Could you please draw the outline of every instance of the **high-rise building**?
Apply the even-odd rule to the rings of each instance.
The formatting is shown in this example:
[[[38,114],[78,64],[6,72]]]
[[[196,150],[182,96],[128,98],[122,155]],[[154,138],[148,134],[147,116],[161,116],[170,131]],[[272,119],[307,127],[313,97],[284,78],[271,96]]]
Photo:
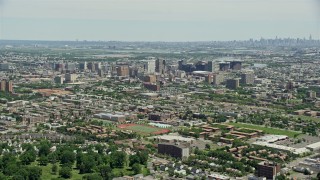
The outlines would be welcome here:
[[[172,157],[177,158],[181,158],[181,159],[189,157],[190,149],[188,146],[184,145],[180,144],[182,145],[169,144],[161,143],[163,144],[158,144],[158,152],[159,154],[163,154],[170,155]]]
[[[157,79],[155,75],[147,75],[144,77],[144,81],[147,82],[152,83],[156,83],[157,81]]]
[[[87,62],[80,63],[80,67],[79,65],[80,69],[80,70],[84,71],[87,70]]]
[[[104,75],[104,70],[103,69],[99,69],[98,72],[99,77],[103,77]]]
[[[57,84],[63,84],[64,78],[61,76],[57,76],[54,78],[54,82]]]
[[[226,71],[230,69],[230,63],[226,62],[222,63],[220,63],[219,66],[220,71]]]
[[[125,77],[129,76],[129,69],[128,65],[119,65],[121,66],[117,66],[117,76],[125,76]]]
[[[75,82],[77,78],[77,74],[73,74],[69,73],[65,75],[65,81],[68,83],[74,83]]]
[[[257,169],[257,173],[258,177],[264,177],[269,180],[270,179],[275,179],[275,178],[280,172],[281,167],[280,164],[272,162],[262,162],[258,164]]]
[[[151,74],[155,72],[155,60],[147,60],[146,62],[145,60],[144,67],[144,71],[147,73]]]
[[[232,90],[239,88],[239,79],[228,79],[226,83],[226,87],[229,89],[234,89]]]
[[[88,68],[91,72],[95,72],[95,66],[93,62],[89,62],[88,64]]]
[[[315,91],[314,91],[311,90],[307,92],[307,97],[310,98],[315,99],[317,96]]]
[[[215,85],[219,85],[224,82],[224,80],[225,78],[223,74],[213,74],[212,84]]]
[[[76,64],[74,63],[67,63],[66,66],[66,70],[70,72],[74,72],[76,69]]]
[[[207,65],[207,69],[206,67],[207,71],[212,72],[214,72],[214,62],[212,61],[208,61]]]
[[[166,60],[162,59],[160,59],[158,58],[155,63],[156,63],[155,67],[155,71],[161,74],[165,74],[166,70]]]
[[[6,92],[8,92],[12,93],[13,91],[13,85],[12,81],[6,81]]]
[[[0,90],[4,92],[14,93],[13,92],[13,82],[9,80],[2,80],[0,84]]]
[[[101,69],[101,64],[102,63],[98,62],[94,64],[96,72],[97,71],[100,69]]]
[[[243,84],[254,84],[254,73],[252,72],[248,72],[241,74],[241,79],[240,83]]]
[[[230,62],[230,68],[233,70],[241,70],[242,68],[242,62],[240,61],[234,61]]]
[[[6,91],[6,80],[2,80],[0,86],[0,90],[2,91]]]
[[[65,64],[61,63],[57,63],[59,64],[55,64],[55,71],[60,71],[60,72],[64,70],[65,68]]]

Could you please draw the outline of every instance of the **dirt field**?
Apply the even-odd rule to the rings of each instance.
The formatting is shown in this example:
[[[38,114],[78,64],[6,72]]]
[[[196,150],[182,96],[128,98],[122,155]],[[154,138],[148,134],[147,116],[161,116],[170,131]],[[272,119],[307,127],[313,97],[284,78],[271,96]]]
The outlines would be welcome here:
[[[45,96],[51,96],[52,94],[57,95],[63,95],[72,94],[72,92],[64,90],[58,89],[38,89],[33,91],[36,91],[34,92],[40,93]]]

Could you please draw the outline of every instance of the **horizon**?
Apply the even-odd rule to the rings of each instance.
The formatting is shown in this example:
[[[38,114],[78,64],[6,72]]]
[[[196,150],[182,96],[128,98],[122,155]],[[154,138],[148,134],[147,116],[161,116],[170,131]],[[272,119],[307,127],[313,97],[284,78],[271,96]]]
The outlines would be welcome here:
[[[155,41],[168,42],[226,41],[256,39],[262,37],[269,39],[276,37],[309,37],[310,33],[315,40],[320,38],[320,0],[288,0],[278,1],[272,0],[268,1],[258,0],[219,0],[215,1],[201,0],[197,1],[189,0],[177,0],[173,1],[165,0],[137,0],[133,1],[125,0],[108,0],[104,1],[98,0],[89,1],[83,0],[76,1],[72,0],[59,1],[47,0],[32,0],[28,1],[14,0],[0,0],[0,39],[27,40],[71,41],[75,40],[100,41],[123,41],[134,42],[138,41],[151,42]]]

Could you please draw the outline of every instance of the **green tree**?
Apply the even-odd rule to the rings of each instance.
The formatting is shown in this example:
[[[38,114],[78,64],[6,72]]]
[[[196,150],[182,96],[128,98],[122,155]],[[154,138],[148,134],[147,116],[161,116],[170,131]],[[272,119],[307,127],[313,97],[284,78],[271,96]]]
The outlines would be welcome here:
[[[30,163],[35,161],[36,159],[36,152],[33,150],[28,150],[21,154],[19,158],[22,163],[22,164],[27,165],[31,164]]]
[[[28,179],[31,180],[40,180],[41,178],[42,173],[42,169],[40,167],[32,166],[34,167],[29,167],[28,170],[29,174]]]
[[[99,167],[98,165],[98,170],[99,174],[103,177],[103,179],[107,180],[111,180],[113,178],[112,169],[110,166],[111,165],[100,165]]]
[[[61,167],[59,171],[59,175],[63,178],[67,178],[65,179],[70,178],[72,177],[72,169],[68,166],[65,166]]]
[[[47,165],[49,161],[47,156],[42,155],[41,157],[40,155],[40,157],[38,161],[39,161],[39,165],[44,166],[46,166]]]
[[[66,150],[67,151],[63,151],[63,153],[62,153],[60,161],[62,165],[66,165],[67,164],[72,165],[75,161],[75,155],[72,151]]]
[[[141,165],[137,163],[136,163],[132,165],[132,169],[135,174],[140,174],[142,170]]]
[[[58,168],[57,164],[53,164],[51,168],[51,172],[52,174],[56,174],[58,172]]]

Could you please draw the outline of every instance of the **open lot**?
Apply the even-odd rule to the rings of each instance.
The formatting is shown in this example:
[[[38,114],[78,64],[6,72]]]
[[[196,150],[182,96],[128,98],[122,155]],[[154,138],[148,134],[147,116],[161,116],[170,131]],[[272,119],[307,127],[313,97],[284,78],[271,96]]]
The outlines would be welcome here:
[[[62,95],[73,94],[71,93],[73,92],[64,90],[58,89],[36,89],[38,90],[34,90],[34,91],[43,95],[44,96],[51,96],[52,94],[57,95]]]
[[[143,134],[162,134],[167,133],[171,130],[160,128],[154,127],[152,126],[136,124],[122,124],[118,125],[118,128],[123,129],[135,131],[135,132]]]
[[[296,137],[302,133],[295,131],[285,130],[274,128],[267,127],[256,125],[240,123],[228,123],[226,124],[231,125],[238,128],[247,128],[261,130],[265,132],[263,133],[270,134],[281,135],[285,135],[292,138],[295,137]]]

